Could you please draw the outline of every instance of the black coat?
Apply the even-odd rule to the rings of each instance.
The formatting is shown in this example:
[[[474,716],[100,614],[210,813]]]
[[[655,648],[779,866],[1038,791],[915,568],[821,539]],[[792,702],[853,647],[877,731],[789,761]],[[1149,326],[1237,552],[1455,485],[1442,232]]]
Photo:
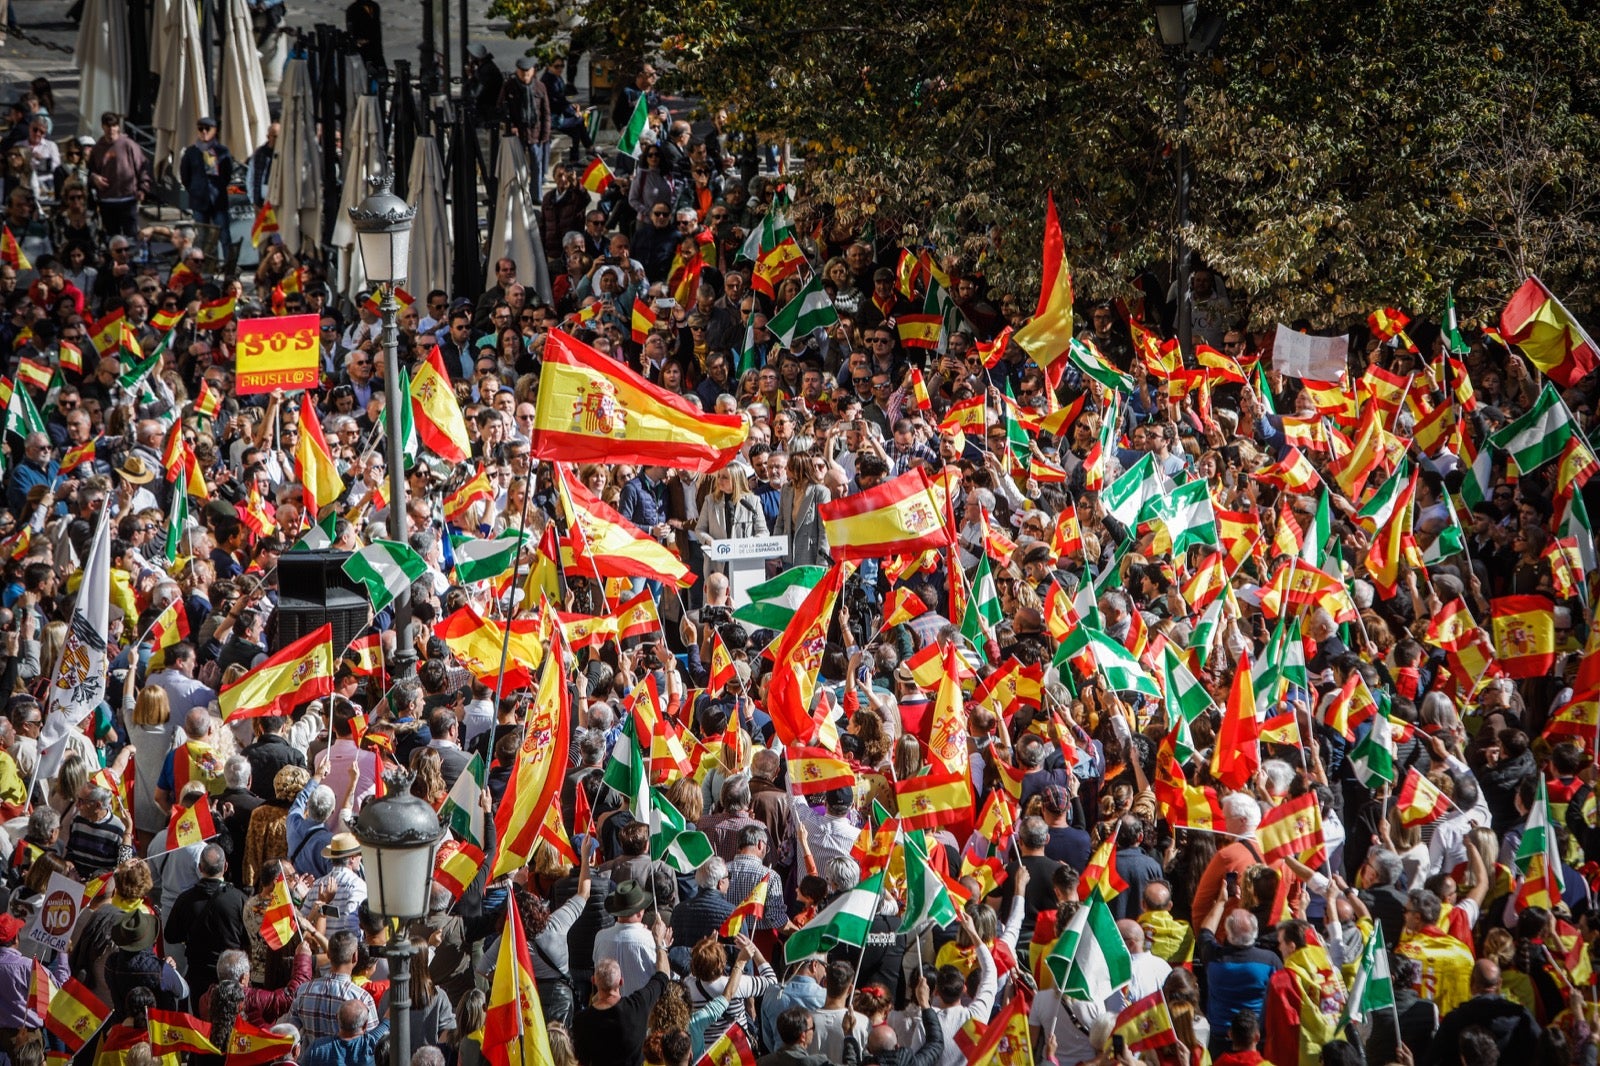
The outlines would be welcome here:
[[[1525,1007],[1496,995],[1480,995],[1468,1000],[1444,1017],[1423,1061],[1419,1066],[1458,1066],[1462,1062],[1459,1045],[1461,1035],[1468,1027],[1479,1026],[1488,1031],[1500,1049],[1499,1061],[1503,1063],[1534,1063],[1541,1028]]]
[[[217,982],[216,964],[222,953],[231,949],[248,950],[249,942],[242,914],[248,899],[240,889],[221,880],[203,879],[178,897],[165,927],[166,942],[184,944],[187,949],[186,977],[196,1000]]]

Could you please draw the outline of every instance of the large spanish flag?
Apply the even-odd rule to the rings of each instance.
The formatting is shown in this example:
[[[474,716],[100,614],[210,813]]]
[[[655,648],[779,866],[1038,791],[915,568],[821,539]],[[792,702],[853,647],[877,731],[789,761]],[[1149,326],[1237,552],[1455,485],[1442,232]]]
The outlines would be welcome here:
[[[1039,301],[1032,319],[1016,332],[1013,339],[1042,368],[1056,381],[1062,371],[1054,367],[1067,353],[1074,336],[1073,283],[1071,271],[1066,259],[1064,240],[1052,195],[1048,195],[1042,261],[1042,281]]]
[[[505,691],[513,691],[531,686],[532,678],[529,672],[532,665],[542,661],[545,650],[539,634],[539,621],[530,619],[512,620],[509,643],[503,623],[484,619],[468,603],[436,625],[434,633],[443,640],[457,660],[480,682],[492,685],[499,673],[503,656],[505,667]]]
[[[552,1058],[543,1012],[532,969],[528,943],[516,906],[508,907],[493,975],[482,1032],[482,1056],[492,1066],[550,1066]]]
[[[498,846],[491,877],[500,877],[529,863],[547,809],[556,798],[566,767],[572,709],[564,666],[568,653],[553,639],[539,671],[539,679],[527,715],[523,740],[514,763],[504,798],[497,809],[495,823]]]
[[[44,1028],[64,1042],[72,1052],[81,1049],[110,1016],[110,1008],[88,988],[75,978],[70,978],[50,999],[49,1007],[44,1019]]]
[[[333,458],[314,407],[310,402],[302,402],[298,412],[299,432],[294,454],[296,475],[301,481],[310,505],[308,510],[314,519],[323,508],[335,502],[346,486]]]
[[[1501,315],[1500,324],[1505,340],[1516,345],[1549,377],[1565,387],[1573,386],[1600,364],[1600,350],[1575,319],[1537,277],[1529,277],[1511,298]]]
[[[683,588],[693,584],[695,577],[679,558],[666,547],[629,522],[575,479],[563,464],[556,465],[559,497],[569,533],[561,545],[561,564],[568,574],[589,577],[642,577],[672,581]]]
[[[182,1012],[152,1009],[147,1012],[147,1022],[152,1052],[159,1057],[183,1051],[199,1054],[219,1054],[220,1050],[210,1042],[211,1024],[189,1014]]]
[[[288,645],[219,693],[219,704],[227,723],[246,718],[270,716],[288,716],[299,706],[314,699],[330,695],[333,690],[333,672],[332,624],[328,623]]]
[[[420,443],[448,462],[463,463],[467,461],[471,446],[462,414],[440,352],[435,345],[411,381],[410,391],[415,427]]]
[[[531,450],[535,458],[561,461],[653,464],[704,472],[719,469],[733,459],[746,439],[747,428],[741,416],[705,413],[686,399],[654,385],[636,372],[559,330],[551,330],[545,346]]]
[[[1538,677],[1549,673],[1555,662],[1553,601],[1541,595],[1515,595],[1491,599],[1491,622],[1496,659],[1506,676],[1514,678]]]
[[[930,489],[928,477],[920,467],[887,482],[828,503],[819,508],[831,556],[836,561],[878,558],[948,547],[952,542],[952,535]]]

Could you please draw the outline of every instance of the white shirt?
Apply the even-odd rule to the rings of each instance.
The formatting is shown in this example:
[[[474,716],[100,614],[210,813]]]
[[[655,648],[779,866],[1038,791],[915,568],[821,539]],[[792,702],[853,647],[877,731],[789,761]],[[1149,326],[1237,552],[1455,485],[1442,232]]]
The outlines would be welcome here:
[[[1088,1033],[1095,1020],[1107,1012],[1098,1004],[1062,998],[1055,989],[1041,988],[1034,998],[1029,1014],[1030,1026],[1038,1028],[1045,1039],[1053,1034],[1057,1043],[1056,1063],[1060,1066],[1074,1066],[1094,1060],[1097,1056],[1096,1050],[1090,1043]]]
[[[1132,967],[1130,984],[1126,988],[1113,992],[1105,1004],[1108,1013],[1120,1012],[1127,1005],[1155,992],[1161,988],[1171,971],[1171,965],[1148,950],[1131,956]]]
[[[981,1021],[988,1021],[993,1007],[997,989],[997,973],[992,954],[986,946],[979,942],[977,949],[980,977],[977,993],[968,1003],[951,1007],[934,1004],[933,1009],[939,1016],[945,1039],[940,1066],[964,1066],[966,1054],[954,1039],[970,1019],[977,1018]],[[908,1020],[905,1047],[918,1048],[925,1038],[919,1011]]]
[[[1468,861],[1463,840],[1468,831],[1477,826],[1491,826],[1491,814],[1480,790],[1478,802],[1467,811],[1457,811],[1435,823],[1433,835],[1429,843],[1429,875],[1451,870]],[[1471,772],[1466,764],[1453,756],[1446,756],[1446,763],[1452,773],[1462,774]]]
[[[168,696],[172,721],[182,721],[190,710],[197,708],[207,708],[216,695],[214,691],[197,680],[170,667],[156,672],[148,677],[148,683],[153,684],[165,691]]]
[[[622,984],[619,994],[626,996],[643,987],[656,970],[656,943],[653,935],[642,922],[619,922],[597,933],[594,941],[593,958],[596,964],[605,959],[615,959],[621,968]]]

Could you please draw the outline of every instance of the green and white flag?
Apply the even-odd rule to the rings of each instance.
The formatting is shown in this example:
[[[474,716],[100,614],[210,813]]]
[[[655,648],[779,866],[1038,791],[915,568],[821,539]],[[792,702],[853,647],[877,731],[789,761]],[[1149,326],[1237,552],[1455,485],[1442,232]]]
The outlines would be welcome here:
[[[638,745],[633,716],[630,714],[624,717],[609,757],[604,767],[602,779],[605,784],[619,793],[630,802],[634,817],[642,821],[648,820],[647,810],[649,806],[648,778],[645,772],[643,753]]]
[[[1319,491],[1317,507],[1307,526],[1299,558],[1307,564],[1321,569],[1324,561],[1324,549],[1332,534],[1329,495],[1325,487]]]
[[[1370,500],[1359,509],[1358,516],[1372,521],[1374,529],[1382,529],[1388,524],[1402,493],[1408,485],[1411,475],[1411,462],[1403,457],[1398,464],[1394,475],[1380,485]]]
[[[1107,488],[1101,496],[1108,512],[1119,522],[1128,527],[1131,535],[1145,511],[1146,505],[1161,500],[1166,479],[1155,470],[1153,455],[1146,453]]]
[[[1450,557],[1461,553],[1464,549],[1464,532],[1460,523],[1452,498],[1446,493],[1443,500],[1449,516],[1449,524],[1439,532],[1434,540],[1423,553],[1423,563],[1430,566],[1440,564]]]
[[[493,538],[481,538],[464,535],[452,535],[451,542],[455,565],[454,569],[455,581],[465,585],[479,581],[497,578],[508,572],[516,561],[521,548],[529,539],[528,533],[510,529]]]
[[[987,659],[983,649],[986,643],[983,623],[987,623],[991,630],[1003,620],[1004,614],[986,552],[981,555],[971,583],[971,589],[967,599],[960,626],[961,633],[971,644],[985,664]]]
[[[1134,386],[1133,379],[1120,371],[1095,349],[1075,337],[1069,343],[1068,360],[1084,374],[1109,389],[1125,394],[1132,393]]]
[[[1154,698],[1161,698],[1161,694],[1154,681],[1130,652],[1099,629],[1080,623],[1059,646],[1051,666],[1059,670],[1064,682],[1070,674],[1068,667],[1069,660],[1085,650],[1089,651],[1105,680],[1106,687],[1113,691],[1135,691]]]
[[[804,958],[824,952],[838,944],[863,946],[878,910],[878,899],[882,892],[883,872],[862,881],[839,896],[790,937],[784,946],[784,957],[787,965],[792,965]]]
[[[336,533],[336,527],[339,519],[336,511],[331,511],[326,517],[313,523],[310,527],[288,550],[294,552],[320,551],[331,547]]]
[[[387,540],[376,540],[355,553],[342,565],[345,573],[366,587],[375,612],[381,612],[411,584],[427,571],[427,564],[409,545]]]
[[[705,833],[692,829],[679,811],[669,802],[661,791],[651,788],[649,817],[651,857],[663,861],[678,873],[692,873],[715,853]]]
[[[1359,781],[1368,788],[1375,790],[1380,782],[1390,784],[1395,783],[1395,747],[1387,715],[1381,711],[1373,717],[1371,731],[1348,753],[1351,765]]]
[[[1204,668],[1212,651],[1214,642],[1221,623],[1223,606],[1226,596],[1213,600],[1195,623],[1189,638],[1188,649],[1197,650],[1199,665]]]
[[[1190,723],[1215,706],[1209,694],[1188,668],[1170,643],[1163,647],[1163,667],[1165,687],[1165,701],[1171,717]]]
[[[445,802],[440,811],[441,820],[461,839],[483,850],[486,838],[484,813],[479,804],[479,797],[486,786],[486,768],[482,757],[475,753],[450,789]]]
[[[912,830],[905,833],[906,896],[904,913],[897,931],[903,933],[914,932],[925,923],[929,922],[944,929],[957,920],[956,910],[945,883],[932,866],[923,830]]]
[[[1349,1022],[1363,1022],[1371,1012],[1396,1008],[1395,994],[1381,926],[1375,924],[1371,935],[1367,941],[1351,984],[1344,1013],[1337,1028],[1341,1032]]]
[[[399,374],[400,395],[403,399],[400,405],[400,424],[404,469],[408,470],[416,464],[420,446],[414,422],[413,403],[411,399],[411,383],[409,373],[402,367]],[[385,418],[389,415],[386,409]]]
[[[176,324],[157,344],[151,351],[136,360],[128,358],[128,354],[125,348],[118,352],[124,367],[117,383],[123,388],[131,391],[142,382],[160,363],[178,328]],[[133,336],[129,331],[125,336]]]
[[[1445,350],[1449,355],[1465,355],[1471,350],[1460,333],[1457,313],[1452,288],[1447,286],[1445,306],[1441,326],[1445,342]]]
[[[805,336],[817,329],[825,328],[838,322],[838,317],[831,299],[823,288],[820,275],[813,273],[796,296],[770,318],[767,328],[784,348],[789,348],[797,336]]]
[[[1304,693],[1309,688],[1299,621],[1285,614],[1275,626],[1264,653],[1251,664],[1252,680],[1257,706],[1265,709],[1264,716],[1273,714],[1286,686],[1298,688]]]
[[[1045,960],[1060,992],[1065,998],[1099,1004],[1132,979],[1132,960],[1108,906],[1099,892],[1091,890],[1088,900],[1080,906]]]
[[[1561,862],[1553,831],[1548,793],[1544,776],[1540,774],[1536,776],[1536,795],[1527,815],[1514,858],[1516,868],[1523,878],[1516,900],[1519,907],[1536,903],[1549,908],[1559,902],[1564,886]]]
[[[1171,492],[1158,497],[1149,509],[1151,518],[1163,524],[1172,542],[1171,553],[1175,559],[1193,545],[1217,546],[1218,540],[1214,510],[1207,482],[1198,479],[1180,486]]]
[[[750,603],[734,611],[733,618],[754,627],[780,631],[786,629],[796,612],[812,589],[826,574],[827,568],[820,566],[799,566],[783,571],[779,576],[750,588],[748,592]]]
[[[19,384],[13,388],[5,419],[5,431],[24,438],[31,433],[47,433],[46,426],[40,414],[29,396],[26,388]]]
[[[172,499],[167,512],[167,527],[165,549],[165,559],[170,564],[175,563],[178,557],[180,545],[189,521],[189,510],[186,492],[175,488],[172,494]]]
[[[1557,390],[1547,380],[1537,401],[1529,411],[1490,437],[1487,444],[1507,452],[1521,473],[1527,474],[1558,458],[1569,441],[1577,432],[1577,428]]]
[[[1562,512],[1557,531],[1558,536],[1564,538],[1575,537],[1584,572],[1588,573],[1600,568],[1600,560],[1596,554],[1594,533],[1581,491],[1570,494]],[[1581,596],[1587,598],[1586,583],[1580,582],[1578,587]]]
[[[747,322],[743,340],[739,349],[736,353],[737,375],[742,378],[745,372],[759,369],[760,354],[758,348],[755,335],[755,317],[753,313]]]
[[[627,124],[622,130],[617,146],[619,155],[637,158],[642,154],[642,136],[648,124],[649,108],[648,95],[641,92]]]

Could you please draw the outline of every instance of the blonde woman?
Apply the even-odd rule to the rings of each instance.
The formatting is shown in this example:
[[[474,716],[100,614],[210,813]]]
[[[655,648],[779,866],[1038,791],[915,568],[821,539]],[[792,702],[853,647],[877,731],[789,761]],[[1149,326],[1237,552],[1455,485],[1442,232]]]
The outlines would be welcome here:
[[[827,547],[819,509],[832,498],[823,481],[827,466],[825,457],[812,453],[795,453],[790,455],[788,465],[788,483],[781,490],[779,516],[772,534],[790,538],[787,566],[817,565],[821,563]]]
[[[727,564],[711,561],[709,550],[715,541],[768,536],[768,530],[761,504],[749,489],[746,476],[741,467],[728,466],[714,473],[710,492],[700,506],[699,516],[694,529],[694,536],[708,551],[704,565],[707,578],[713,573],[726,574]]]
[[[133,750],[136,767],[133,800],[133,814],[135,829],[143,837],[151,837],[165,829],[168,822],[167,812],[155,802],[154,791],[166,756],[172,749],[179,723],[171,719],[169,698],[166,689],[150,683],[139,691],[130,714],[125,712],[123,724]]]

